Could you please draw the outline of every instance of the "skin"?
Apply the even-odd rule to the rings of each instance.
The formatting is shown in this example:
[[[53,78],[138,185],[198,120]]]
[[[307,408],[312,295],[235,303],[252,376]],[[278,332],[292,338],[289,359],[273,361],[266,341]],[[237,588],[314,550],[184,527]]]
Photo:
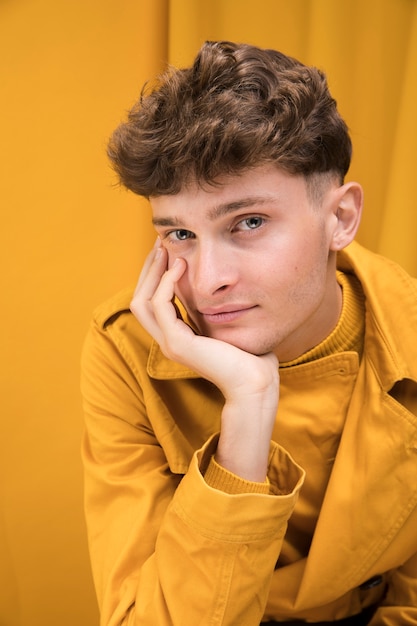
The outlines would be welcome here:
[[[262,482],[266,478],[269,445],[279,400],[278,361],[290,361],[316,345],[330,333],[337,323],[341,311],[342,295],[336,279],[336,252],[352,241],[358,227],[362,205],[362,190],[356,182],[341,186],[328,177],[319,207],[309,196],[303,176],[293,176],[269,164],[219,180],[216,186],[187,185],[176,195],[151,198],[153,221],[159,237],[144,266],[131,306],[134,315],[158,342],[165,355],[188,366],[218,386],[225,398],[216,460],[224,467],[245,479]],[[196,329],[197,334],[178,317],[172,302],[174,294],[182,301]]]

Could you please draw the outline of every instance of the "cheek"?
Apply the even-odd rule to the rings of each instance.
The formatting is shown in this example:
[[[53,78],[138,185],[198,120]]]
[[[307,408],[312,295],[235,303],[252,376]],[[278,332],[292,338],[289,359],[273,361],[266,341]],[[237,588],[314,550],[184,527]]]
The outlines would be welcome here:
[[[296,268],[299,272],[304,274],[308,273],[315,274],[318,270],[319,274],[327,263],[328,257],[328,247],[326,239],[326,234],[324,228],[319,224],[318,226],[305,233],[303,238],[299,241],[295,249],[293,258]]]
[[[315,292],[321,291],[323,285],[326,281],[326,277],[328,264],[328,253],[324,246],[318,243],[314,237],[311,239],[306,237],[302,240],[299,240],[292,245],[287,247],[285,251],[275,257],[275,264],[271,264],[269,270],[270,279],[268,284],[275,284],[278,290],[280,288],[287,293],[292,302],[299,302],[308,295],[310,299]]]

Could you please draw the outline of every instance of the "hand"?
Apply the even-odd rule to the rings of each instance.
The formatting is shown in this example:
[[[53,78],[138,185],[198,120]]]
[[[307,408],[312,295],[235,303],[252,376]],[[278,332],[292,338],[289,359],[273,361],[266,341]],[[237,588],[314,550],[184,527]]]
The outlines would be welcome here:
[[[178,257],[171,268],[167,269],[167,251],[157,242],[144,265],[130,308],[134,315],[159,344],[163,352],[168,358],[185,365],[212,382],[222,391],[226,401],[222,416],[222,428],[216,457],[219,463],[231,471],[249,480],[265,480],[270,437],[275,420],[278,401],[278,368],[276,356],[271,353],[257,357],[225,342],[196,334],[178,315],[173,302],[176,284],[186,269],[186,261]]]

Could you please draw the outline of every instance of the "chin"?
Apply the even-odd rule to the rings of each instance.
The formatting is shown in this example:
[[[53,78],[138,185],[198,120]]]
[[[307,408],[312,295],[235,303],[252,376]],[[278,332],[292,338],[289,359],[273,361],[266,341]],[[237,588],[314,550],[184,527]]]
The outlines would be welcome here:
[[[223,341],[232,345],[241,350],[256,356],[261,356],[268,353],[274,351],[275,346],[266,343],[260,344],[259,341],[241,338],[237,338],[221,336],[213,336],[217,339]]]

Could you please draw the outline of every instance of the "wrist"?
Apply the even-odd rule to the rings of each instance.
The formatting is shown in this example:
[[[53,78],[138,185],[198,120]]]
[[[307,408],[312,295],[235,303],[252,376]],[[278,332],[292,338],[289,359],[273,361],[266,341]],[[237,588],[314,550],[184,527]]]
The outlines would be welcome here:
[[[236,412],[235,407],[231,407],[226,404],[222,416],[222,426],[215,457],[216,462],[227,470],[248,481],[261,482],[265,481],[267,473],[271,437],[276,415],[276,407],[275,403],[268,411],[248,411],[248,406],[243,410]]]

